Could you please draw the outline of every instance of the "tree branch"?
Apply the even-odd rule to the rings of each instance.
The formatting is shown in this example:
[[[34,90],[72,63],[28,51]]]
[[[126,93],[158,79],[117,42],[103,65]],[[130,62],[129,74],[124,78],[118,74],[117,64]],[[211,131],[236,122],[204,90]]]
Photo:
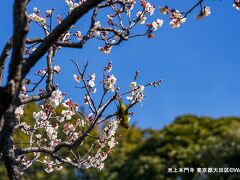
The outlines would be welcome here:
[[[0,59],[0,87],[2,84],[3,77],[6,61],[7,57],[9,56],[12,45],[12,39],[11,37],[5,45],[1,54]]]
[[[56,42],[59,37],[68,29],[74,24],[91,9],[96,6],[104,0],[88,0],[80,6],[76,8],[55,28],[43,41],[35,51],[31,54],[29,56],[26,60],[23,69],[22,74],[22,78],[23,78],[27,75],[30,70],[36,63],[48,50],[52,45],[52,44]]]
[[[8,89],[9,93],[13,95],[17,93],[20,85],[21,79],[21,73],[23,54],[25,42],[25,37],[28,31],[28,23],[25,11],[27,1],[23,0],[15,0],[14,5],[14,27],[13,44],[13,48],[11,61],[9,66],[8,83]]]

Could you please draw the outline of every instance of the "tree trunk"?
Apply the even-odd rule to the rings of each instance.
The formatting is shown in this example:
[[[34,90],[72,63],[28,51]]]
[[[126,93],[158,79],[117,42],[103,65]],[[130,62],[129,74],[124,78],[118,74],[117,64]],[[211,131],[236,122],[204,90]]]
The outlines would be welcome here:
[[[11,137],[13,132],[14,127],[16,123],[15,114],[15,106],[11,105],[10,106],[10,107],[4,112],[2,118],[1,116],[1,121],[3,125],[3,126],[0,132],[0,154],[2,154],[2,158],[5,164],[5,167],[7,171],[9,179],[14,180],[22,179],[21,178],[21,173],[19,169],[19,162],[16,157],[14,145]]]
[[[12,141],[10,146],[10,144],[9,143],[7,150],[3,152],[3,158],[5,165],[6,171],[7,169],[8,176],[10,180],[19,180],[21,179],[21,175],[22,175],[19,169],[19,163],[15,155],[14,148],[12,145]]]
[[[11,136],[13,132],[13,129],[16,123],[15,114],[15,108],[12,104],[3,114],[3,115],[0,120],[2,127],[0,130],[0,153],[4,152],[8,146],[7,146],[9,142]]]

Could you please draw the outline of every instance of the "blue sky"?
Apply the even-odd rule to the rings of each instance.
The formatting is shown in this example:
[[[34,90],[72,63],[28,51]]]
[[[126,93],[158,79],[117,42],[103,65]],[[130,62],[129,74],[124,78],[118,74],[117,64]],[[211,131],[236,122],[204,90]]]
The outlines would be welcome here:
[[[78,92],[74,88],[75,84],[72,78],[73,71],[73,67],[69,59],[77,59],[81,64],[88,60],[90,61],[90,72],[95,72],[101,75],[101,69],[109,60],[113,61],[113,72],[118,78],[118,85],[126,89],[132,78],[136,69],[140,69],[140,83],[148,82],[153,80],[162,79],[163,83],[159,88],[146,90],[147,97],[145,99],[142,107],[138,105],[135,109],[136,114],[132,120],[142,127],[146,127],[159,128],[169,123],[177,116],[190,113],[192,114],[216,117],[225,116],[240,116],[240,56],[239,52],[240,32],[240,11],[233,9],[231,1],[207,1],[207,5],[211,6],[212,14],[207,18],[198,22],[194,17],[197,12],[193,13],[179,29],[171,29],[168,24],[169,22],[166,17],[157,13],[158,17],[165,20],[163,28],[156,32],[154,39],[138,38],[125,42],[119,47],[115,47],[109,55],[98,53],[96,41],[89,41],[84,49],[76,50],[63,49],[55,58],[55,64],[59,64],[62,69],[62,75],[57,80],[62,90],[68,92],[77,102],[79,99]],[[0,14],[1,21],[0,36],[0,49],[2,49],[4,44],[11,35],[12,29],[12,5],[13,1],[1,1],[0,4],[1,9]],[[66,7],[63,0],[42,0],[40,1],[32,0],[31,6],[37,5],[41,11],[57,6],[59,13],[66,12]],[[182,8],[191,7],[194,1],[183,2],[162,0],[162,5],[170,3],[170,5],[180,9]],[[88,26],[88,15],[78,23],[84,28]],[[31,33],[41,37],[40,32],[34,29]],[[44,65],[41,61],[38,65]]]

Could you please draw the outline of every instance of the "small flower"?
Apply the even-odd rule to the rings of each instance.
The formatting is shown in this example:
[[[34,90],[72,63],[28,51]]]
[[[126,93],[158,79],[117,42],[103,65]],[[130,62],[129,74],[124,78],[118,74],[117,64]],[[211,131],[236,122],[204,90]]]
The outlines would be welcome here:
[[[170,26],[173,28],[179,28],[181,24],[185,22],[186,20],[186,18],[178,18],[176,19],[172,19],[170,22]]]
[[[108,143],[109,148],[111,149],[115,147],[116,143],[115,138],[113,136]]]
[[[109,77],[105,80],[104,85],[105,89],[110,90],[113,92],[114,90],[115,92],[115,86],[114,85],[116,84],[116,80],[117,80],[114,75],[110,75],[112,76],[107,76]]]
[[[199,19],[201,19],[210,15],[211,13],[210,7],[204,7],[203,10],[201,10],[199,14],[198,14],[196,18]]]
[[[41,138],[41,134],[36,134],[36,138],[40,139]]]
[[[236,10],[240,10],[240,0],[235,0],[233,6]]]
[[[155,10],[154,6],[152,6],[148,1],[145,6],[145,10],[151,15],[153,15]]]
[[[64,97],[62,94],[62,92],[58,89],[54,91],[53,91],[52,95],[49,99],[50,102],[49,103],[52,107],[56,108],[58,105],[59,107],[59,105],[62,101]]]
[[[142,102],[143,98],[144,98],[144,94],[142,92],[138,94],[136,98],[136,99],[138,102]]]
[[[69,110],[62,110],[61,114],[68,120],[70,120],[75,113],[73,111]]]
[[[46,14],[47,17],[51,16],[53,11],[53,9],[49,9],[51,10],[46,10],[45,14]]]
[[[136,14],[137,18],[139,18],[139,23],[141,24],[145,24],[145,23],[147,19],[147,17],[140,11]]]
[[[35,13],[39,12],[38,8],[36,7],[34,7],[33,10]]]
[[[53,70],[55,71],[53,72],[59,73],[60,71],[60,66],[56,65],[57,66],[54,66]]]
[[[130,85],[131,89],[134,89],[137,85],[137,83],[135,82],[131,82]]]
[[[73,76],[76,82],[77,80],[78,84],[81,80],[81,76],[77,76],[75,73]]]
[[[139,92],[143,92],[145,88],[143,85],[139,85],[137,92],[138,91]]]
[[[77,40],[82,40],[82,36],[83,37],[81,33],[81,31],[78,31],[73,34],[79,39]]]
[[[95,24],[95,28],[97,28],[101,27],[101,25],[100,21],[96,21],[98,22],[95,22],[94,26]]]
[[[23,106],[24,107],[23,105],[20,106],[15,109],[15,115],[17,119],[19,119],[23,116],[24,112]]]
[[[158,19],[152,23],[152,28],[153,26],[154,31],[158,30],[158,28],[162,27],[163,23],[163,20]]]
[[[77,123],[80,127],[84,127],[85,123],[84,119],[79,119],[78,118]]]
[[[41,110],[42,111],[36,112],[38,113],[34,112],[33,113],[33,118],[37,121],[38,121],[41,120],[39,121],[43,120],[43,121],[47,119],[48,118],[45,112]]]
[[[95,81],[96,76],[94,72],[93,74],[90,75],[90,80]]]
[[[95,82],[93,80],[89,80],[88,82],[88,86],[91,88],[93,88],[95,86]]]

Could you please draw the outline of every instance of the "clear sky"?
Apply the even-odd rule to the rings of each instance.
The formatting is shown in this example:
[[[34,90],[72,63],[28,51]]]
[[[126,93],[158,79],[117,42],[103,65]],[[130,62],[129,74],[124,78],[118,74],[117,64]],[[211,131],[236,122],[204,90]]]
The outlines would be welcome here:
[[[165,19],[164,26],[155,35],[155,39],[138,38],[125,42],[119,47],[115,47],[109,55],[102,54],[98,52],[96,42],[92,41],[88,42],[84,49],[76,50],[63,50],[56,56],[55,64],[59,64],[62,69],[62,75],[58,77],[58,81],[62,90],[68,92],[77,102],[79,99],[72,77],[73,71],[72,65],[69,61],[70,58],[76,59],[81,63],[90,60],[90,72],[95,72],[100,75],[102,67],[109,61],[113,61],[113,73],[117,75],[119,87],[127,87],[132,78],[136,69],[140,69],[140,83],[148,82],[152,80],[162,79],[163,83],[159,88],[146,90],[147,95],[142,106],[135,107],[136,115],[132,120],[142,127],[146,127],[159,128],[169,123],[177,116],[190,113],[197,115],[203,115],[215,117],[226,116],[240,116],[240,69],[240,11],[233,9],[231,1],[207,1],[207,5],[211,6],[212,14],[207,18],[200,21],[194,18],[196,12],[178,29],[171,29],[168,24],[168,19],[158,13],[159,18]],[[12,0],[0,1],[0,16],[1,20],[0,37],[0,49],[2,49],[5,43],[11,35],[12,31]],[[58,10],[62,12],[67,9],[63,0],[43,0],[39,1],[33,0],[30,5],[39,7],[40,10],[45,10],[57,6]],[[179,1],[175,0],[169,1],[154,1],[157,6],[159,2],[164,6],[170,2],[175,8],[191,7],[194,1]],[[79,22],[82,27],[88,26],[88,16]],[[37,32],[34,29],[33,34]]]

